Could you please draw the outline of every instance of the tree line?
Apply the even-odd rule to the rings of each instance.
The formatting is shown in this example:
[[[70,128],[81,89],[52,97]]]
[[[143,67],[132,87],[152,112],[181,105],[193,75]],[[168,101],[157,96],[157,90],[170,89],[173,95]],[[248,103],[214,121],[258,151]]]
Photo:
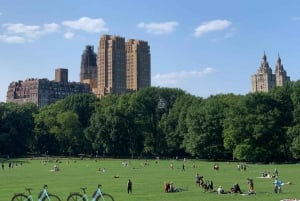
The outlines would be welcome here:
[[[213,160],[232,160],[266,162],[281,161],[294,161],[300,158],[300,81],[286,83],[283,87],[274,88],[270,93],[250,93],[245,95],[225,94],[213,95],[207,98],[198,97],[187,93],[181,89],[152,87],[142,89],[137,92],[119,95],[109,95],[100,99],[91,94],[83,94],[71,95],[66,98],[48,106],[39,109],[32,103],[21,105],[10,103],[0,103],[0,155],[21,156],[30,154],[35,155],[50,155],[77,156],[81,154],[103,157],[173,157],[177,156]]]

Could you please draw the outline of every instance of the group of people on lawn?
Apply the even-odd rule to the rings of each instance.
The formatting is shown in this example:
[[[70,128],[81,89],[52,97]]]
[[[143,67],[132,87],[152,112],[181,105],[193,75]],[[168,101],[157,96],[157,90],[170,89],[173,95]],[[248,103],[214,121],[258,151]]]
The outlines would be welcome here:
[[[247,178],[248,190],[247,192],[243,193],[238,183],[236,183],[231,187],[227,190],[224,190],[222,186],[218,186],[217,190],[213,190],[213,182],[211,181],[205,181],[203,180],[203,176],[201,176],[197,173],[195,177],[196,186],[202,187],[205,191],[216,192],[218,193],[216,194],[228,194],[232,193],[237,194],[251,195],[255,195],[256,194],[254,188],[254,183],[252,178]],[[275,193],[279,193],[281,192],[281,188],[283,184],[278,178],[278,171],[276,168],[274,172],[275,180],[274,182],[275,186],[275,190],[274,188]],[[177,192],[183,190],[180,188],[175,188],[172,182],[168,183],[169,182],[165,182],[164,185],[164,191],[167,192]],[[213,169],[215,170],[219,170],[219,165],[215,163]]]

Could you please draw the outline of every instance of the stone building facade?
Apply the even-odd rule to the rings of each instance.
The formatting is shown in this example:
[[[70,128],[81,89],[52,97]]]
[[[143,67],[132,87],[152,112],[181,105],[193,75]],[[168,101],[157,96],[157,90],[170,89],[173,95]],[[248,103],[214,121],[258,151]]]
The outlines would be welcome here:
[[[140,88],[147,87],[151,86],[151,63],[150,48],[147,41],[137,40],[131,39],[126,42],[126,89],[129,91],[136,91],[140,89]]]
[[[75,82],[67,82],[68,73],[67,69],[56,69],[55,74],[55,80],[51,81],[47,79],[27,79],[23,81],[11,82],[9,85],[7,93],[7,97],[6,101],[7,103],[12,102],[16,103],[21,104],[29,102],[32,102],[38,106],[38,108],[48,105],[57,101],[63,99],[69,95],[73,94],[82,93],[91,93],[90,86],[91,85],[83,83]]]
[[[108,35],[103,35],[100,39],[98,49],[97,66],[98,64],[97,71],[97,88],[96,95],[100,97],[109,94],[122,94],[126,92],[126,62],[125,43],[125,39],[124,37]]]
[[[95,94],[99,97],[104,96],[108,94],[122,94],[128,92],[136,91],[143,87],[151,87],[151,64],[150,47],[146,41],[130,39],[126,42],[124,37],[117,36],[111,35],[103,35],[100,39],[98,48],[97,63],[97,84],[96,88],[92,87]]]
[[[282,65],[280,56],[278,54],[278,58],[276,63],[275,72],[273,75],[272,70],[267,60],[267,58],[265,52],[262,58],[261,63],[261,64],[258,70],[257,74],[252,75],[251,78],[252,88],[252,92],[269,92],[273,87],[282,86],[285,82],[290,81],[290,77],[287,74]]]

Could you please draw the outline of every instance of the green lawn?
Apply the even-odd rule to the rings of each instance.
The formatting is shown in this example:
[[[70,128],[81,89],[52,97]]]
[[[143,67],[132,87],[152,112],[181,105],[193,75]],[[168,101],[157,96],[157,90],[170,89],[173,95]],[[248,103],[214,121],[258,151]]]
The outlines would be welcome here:
[[[81,160],[77,159],[60,159],[60,172],[54,172],[50,171],[54,166],[56,158],[51,158],[49,162],[43,164],[42,157],[38,159],[22,159],[5,161],[5,169],[0,171],[0,201],[10,201],[15,192],[25,192],[24,187],[31,187],[35,200],[37,200],[37,195],[42,188],[43,184],[48,184],[48,191],[59,196],[62,201],[65,201],[70,192],[81,191],[79,187],[87,187],[88,194],[91,195],[96,188],[97,184],[101,183],[103,192],[113,195],[116,201],[172,201],[227,200],[240,200],[278,201],[287,198],[296,198],[300,199],[300,192],[298,184],[300,183],[300,165],[296,164],[286,164],[282,165],[274,164],[267,165],[263,164],[248,164],[247,171],[237,171],[237,163],[221,162],[219,171],[213,170],[213,162],[208,162],[189,159],[185,161],[185,171],[182,171],[183,160],[159,160],[156,164],[156,160],[149,160],[149,166],[144,166],[145,160],[128,160],[129,164],[128,167],[123,167],[121,163],[125,160],[109,159],[85,159]],[[215,193],[204,192],[201,188],[195,186],[195,174],[198,173],[204,176],[204,180],[213,180],[215,189],[220,185],[227,190],[237,181],[243,191],[247,191],[247,177],[253,178],[256,195],[248,196],[230,194],[224,195],[218,195]],[[279,178],[284,182],[291,181],[293,185],[284,185],[282,193],[276,195],[273,191],[273,185],[274,179],[264,179],[256,178],[265,170],[273,172],[276,167],[279,172]],[[174,183],[175,187],[184,187],[186,191],[174,193],[163,193],[163,185],[165,181]],[[133,181],[133,194],[127,194],[126,185],[129,178]],[[9,162],[20,164],[16,167],[8,169],[8,161]],[[106,173],[98,172],[99,168],[106,168]],[[175,169],[169,169],[172,162]],[[192,168],[194,162],[196,167]]]

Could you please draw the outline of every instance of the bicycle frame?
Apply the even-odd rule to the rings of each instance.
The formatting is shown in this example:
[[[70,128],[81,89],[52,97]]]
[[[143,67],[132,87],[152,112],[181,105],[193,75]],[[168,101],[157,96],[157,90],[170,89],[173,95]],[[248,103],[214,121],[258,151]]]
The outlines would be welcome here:
[[[96,201],[96,200],[100,195],[102,199],[104,201],[105,201],[104,197],[103,197],[101,189],[100,190],[101,185],[98,185],[98,188],[94,194],[92,200],[90,201]],[[82,188],[84,194],[83,195],[81,200],[85,200],[84,199],[88,201],[89,200],[85,190],[85,188]]]
[[[49,201],[51,200],[49,196],[48,197],[48,193],[46,189],[47,185],[46,187],[45,185],[41,195],[39,196],[38,201],[42,201],[44,197],[47,197]]]
[[[95,201],[98,196],[101,196],[102,200],[104,200],[102,193],[100,189],[100,186],[98,186],[98,190],[97,188],[95,195],[93,197],[92,201]]]

